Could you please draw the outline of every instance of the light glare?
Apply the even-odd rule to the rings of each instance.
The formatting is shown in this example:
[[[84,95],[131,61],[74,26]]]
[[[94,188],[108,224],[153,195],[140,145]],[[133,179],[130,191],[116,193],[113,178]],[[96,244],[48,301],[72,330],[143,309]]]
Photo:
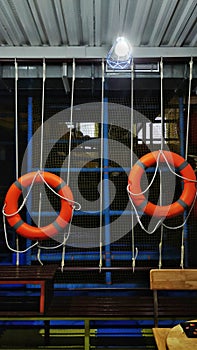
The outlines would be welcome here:
[[[120,37],[119,39],[118,37],[115,47],[115,54],[119,57],[124,57],[129,55],[131,48],[129,44],[125,38],[124,37]]]

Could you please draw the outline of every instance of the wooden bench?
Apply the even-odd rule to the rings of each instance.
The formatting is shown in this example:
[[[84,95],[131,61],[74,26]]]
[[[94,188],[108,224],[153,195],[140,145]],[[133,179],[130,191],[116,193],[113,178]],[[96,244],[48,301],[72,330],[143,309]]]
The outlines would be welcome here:
[[[28,284],[32,285],[36,285],[40,286],[39,312],[42,314],[46,311],[46,306],[48,305],[51,298],[53,294],[53,281],[57,267],[56,265],[48,265],[40,266],[0,266],[0,285],[28,285]]]
[[[69,290],[65,288],[59,290],[57,287],[53,296],[50,300],[48,307],[44,307],[44,312],[41,312],[34,308],[29,311],[24,307],[25,303],[22,296],[18,304],[18,311],[13,311],[0,310],[0,321],[4,322],[39,321],[43,322],[44,328],[44,337],[46,345],[50,343],[50,331],[52,326],[52,322],[61,321],[83,321],[84,333],[84,349],[89,350],[91,347],[91,340],[94,341],[91,337],[91,331],[95,321],[114,321],[125,320],[130,321],[138,319],[149,319],[151,323],[153,317],[152,296],[148,286],[137,289],[135,288],[116,288],[112,286],[109,288],[102,288],[98,289],[85,287]],[[31,266],[23,267],[25,274],[20,273],[21,268],[13,267],[14,274],[8,273],[8,267],[3,266],[0,270],[0,276],[8,276],[2,282],[7,284],[9,280],[13,283],[32,283],[36,274]],[[46,301],[46,294],[48,287],[48,283],[46,280],[45,287],[42,292]],[[43,311],[44,304],[42,299],[41,307],[40,311]],[[52,268],[49,264],[49,272],[52,272]],[[56,277],[58,280],[58,273],[59,269],[57,267],[57,273]],[[42,271],[43,267],[36,267]],[[77,270],[85,270],[79,267]],[[147,272],[147,283],[149,274]],[[103,268],[104,273],[107,268]],[[36,282],[41,282],[38,278]],[[16,276],[21,277],[16,279]]]
[[[157,290],[163,290],[168,289],[176,290],[178,289],[189,290],[187,281],[187,286],[179,288],[172,286],[172,282],[177,279],[178,274],[183,281],[184,277],[184,271],[188,272],[191,270],[159,270],[155,269],[150,271],[151,281],[151,288],[153,291],[154,299],[148,284],[146,288],[119,289],[121,290],[112,287],[99,290],[89,290],[89,288],[81,290],[70,290],[64,289],[55,291],[54,296],[50,299],[50,303],[43,313],[36,311],[26,311],[21,307],[20,312],[11,312],[0,311],[0,320],[3,321],[39,320],[44,322],[46,344],[50,339],[50,335],[51,321],[73,321],[80,320],[84,322],[84,349],[89,350],[92,345],[93,339],[90,340],[91,328],[95,321],[126,320],[130,321],[143,320],[150,320],[150,328],[152,328],[152,322],[154,318],[155,325],[158,321],[158,309]],[[185,309],[176,305],[176,298],[167,298],[159,300],[159,311],[163,310],[162,316],[169,319],[173,319],[178,315],[184,316],[184,319],[190,319],[195,318],[193,312],[197,314],[197,297],[195,305],[192,300],[189,300],[182,295],[179,302],[185,303]],[[31,283],[31,267],[26,267],[29,273],[23,281]],[[165,338],[166,330],[164,330],[159,341],[165,343]],[[52,281],[54,276],[52,273],[50,281]],[[49,270],[52,272],[52,268],[49,264]],[[171,310],[171,305],[174,305],[174,309]],[[169,272],[166,277],[165,271]],[[39,266],[38,269],[44,269]],[[149,270],[147,276],[149,279]],[[162,278],[164,282],[161,282]]]
[[[38,314],[22,311],[19,313],[4,313],[4,317],[0,312],[0,321],[27,321],[29,320],[44,321],[44,335],[45,343],[48,347],[50,344],[50,332],[52,322],[61,321],[82,321],[84,330],[83,341],[84,339],[84,350],[88,350],[93,347],[94,337],[91,337],[92,329],[95,328],[95,321],[108,321],[109,323],[115,321],[130,321],[143,320],[147,319],[150,320],[150,326],[153,317],[152,296],[144,296],[140,293],[142,295],[126,296],[128,291],[122,296],[112,295],[114,296],[106,295],[103,290],[99,296],[91,295],[87,295],[91,292],[85,293],[82,295],[73,295],[67,296],[66,294],[61,296],[55,295],[52,300],[49,306],[44,314]]]
[[[158,327],[159,305],[158,300],[158,291],[192,291],[197,290],[197,269],[154,269],[150,271],[150,289],[153,290],[154,310],[154,321],[155,327]],[[166,303],[166,315],[170,309],[175,312],[181,317],[181,313],[183,313],[182,315],[184,318],[188,309],[188,311],[191,317],[192,307],[197,308],[191,303],[187,303],[185,311],[184,309],[184,305],[180,308],[178,298],[174,300],[174,305],[170,304],[169,307]]]

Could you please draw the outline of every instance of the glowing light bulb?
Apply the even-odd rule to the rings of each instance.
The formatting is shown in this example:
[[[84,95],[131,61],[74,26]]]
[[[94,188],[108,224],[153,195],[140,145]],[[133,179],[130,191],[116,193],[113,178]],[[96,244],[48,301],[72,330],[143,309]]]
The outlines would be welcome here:
[[[115,54],[119,57],[126,57],[130,54],[131,48],[127,40],[123,37],[118,37],[120,38],[117,38],[114,50]]]
[[[125,69],[129,69],[131,62],[132,57],[131,54],[132,48],[129,42],[126,38],[122,37],[118,37],[114,43],[107,56],[107,64],[108,64],[110,68],[115,69],[121,69],[121,70]]]

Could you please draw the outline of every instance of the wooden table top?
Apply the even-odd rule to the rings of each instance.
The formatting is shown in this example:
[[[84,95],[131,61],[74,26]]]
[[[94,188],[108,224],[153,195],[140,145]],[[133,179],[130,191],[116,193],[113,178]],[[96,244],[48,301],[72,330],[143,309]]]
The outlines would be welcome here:
[[[191,338],[187,337],[183,329],[180,324],[178,324],[170,330],[167,336],[167,346],[169,350],[197,350],[197,338]],[[189,322],[197,322],[196,320],[194,321],[195,320],[191,321]]]

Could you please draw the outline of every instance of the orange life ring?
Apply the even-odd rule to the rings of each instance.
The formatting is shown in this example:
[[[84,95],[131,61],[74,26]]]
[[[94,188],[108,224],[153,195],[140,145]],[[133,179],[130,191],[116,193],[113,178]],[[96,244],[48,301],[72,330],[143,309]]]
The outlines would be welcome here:
[[[11,227],[15,229],[17,233],[26,238],[33,240],[41,240],[48,239],[56,234],[61,230],[65,228],[67,224],[70,220],[72,215],[72,203],[68,201],[61,198],[61,208],[58,216],[55,221],[51,223],[47,226],[39,227],[35,227],[28,224],[23,221],[19,213],[17,213],[18,209],[18,201],[23,189],[31,185],[34,178],[35,178],[35,183],[39,183],[44,182],[39,174],[36,177],[36,172],[31,172],[26,174],[21,177],[11,185],[6,195],[4,205],[4,211],[5,215],[11,215],[11,216],[7,216],[7,220]],[[72,193],[70,189],[62,179],[56,175],[49,172],[42,172],[41,174],[44,179],[48,185],[56,191],[61,196],[73,201],[73,197]],[[16,213],[17,214],[12,215],[12,213]]]
[[[160,218],[165,217],[170,218],[182,214],[192,203],[195,197],[196,191],[196,186],[195,182],[196,178],[195,174],[192,168],[188,162],[184,160],[181,156],[175,153],[167,151],[163,151],[164,156],[160,153],[160,162],[165,162],[165,156],[169,164],[173,165],[178,173],[182,176],[193,181],[183,180],[184,185],[183,190],[181,195],[177,201],[169,205],[161,206],[156,205],[148,201],[142,192],[141,187],[141,178],[145,171],[145,169],[155,165],[159,155],[159,151],[155,151],[145,155],[137,161],[131,170],[129,175],[128,182],[128,186],[129,194],[133,202],[137,208],[141,210],[148,215],[158,217]],[[132,195],[132,193],[135,194],[137,195]]]

